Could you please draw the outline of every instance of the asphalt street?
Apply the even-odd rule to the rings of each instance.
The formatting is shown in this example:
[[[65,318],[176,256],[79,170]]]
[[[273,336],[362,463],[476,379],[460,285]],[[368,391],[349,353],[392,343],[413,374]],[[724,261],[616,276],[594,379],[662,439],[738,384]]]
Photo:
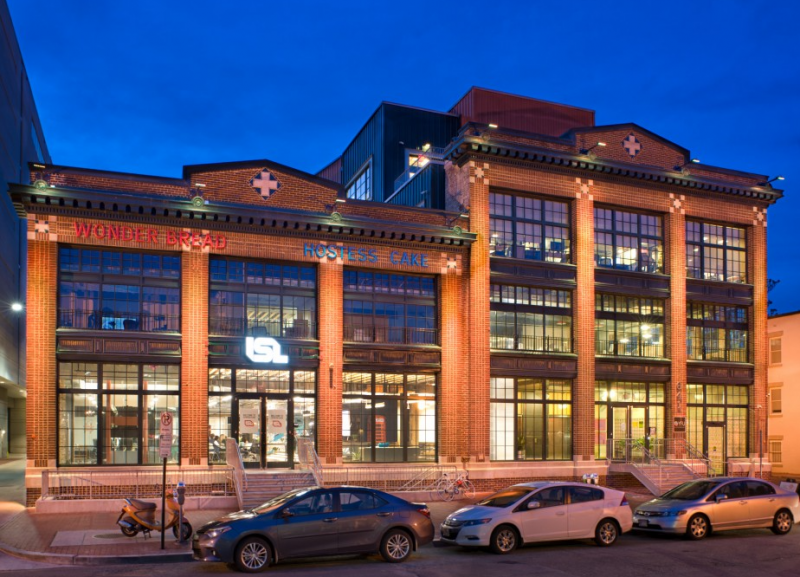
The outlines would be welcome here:
[[[763,575],[784,577],[800,575],[800,527],[796,527],[790,535],[779,538],[767,530],[751,530],[716,534],[702,542],[690,542],[677,537],[645,535],[626,535],[612,548],[601,548],[588,541],[552,543],[527,546],[509,555],[499,556],[480,550],[465,550],[454,547],[424,547],[407,562],[399,565],[385,563],[378,556],[360,557],[356,556],[287,562],[268,569],[266,574],[292,577],[321,576],[340,577],[454,577],[458,576],[509,577],[534,575],[544,577],[628,577],[657,576],[706,577],[755,577]],[[204,564],[193,562],[162,565],[122,565],[95,567],[53,567],[26,562],[9,570],[14,576],[81,577],[113,576],[118,577],[196,577],[238,574],[221,564]],[[7,558],[0,558],[0,570],[4,569]]]

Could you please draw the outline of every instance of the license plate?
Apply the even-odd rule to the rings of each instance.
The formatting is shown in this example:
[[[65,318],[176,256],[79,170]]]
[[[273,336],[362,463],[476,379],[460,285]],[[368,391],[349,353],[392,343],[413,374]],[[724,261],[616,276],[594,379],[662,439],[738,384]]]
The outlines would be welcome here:
[[[644,528],[646,528],[648,525],[648,521],[646,520],[639,520],[638,522],[638,526]]]

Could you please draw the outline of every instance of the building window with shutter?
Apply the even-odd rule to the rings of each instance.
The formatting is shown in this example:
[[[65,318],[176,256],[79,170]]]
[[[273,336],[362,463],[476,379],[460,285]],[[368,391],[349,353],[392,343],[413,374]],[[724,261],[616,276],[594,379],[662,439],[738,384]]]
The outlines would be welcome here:
[[[771,338],[770,341],[770,364],[773,365],[781,364],[782,360],[781,349],[781,338]]]
[[[771,389],[769,394],[770,396],[770,410],[771,414],[780,414],[782,411],[782,389],[777,387]]]
[[[774,464],[778,464],[782,463],[782,441],[776,440],[769,440],[769,456],[770,462]]]

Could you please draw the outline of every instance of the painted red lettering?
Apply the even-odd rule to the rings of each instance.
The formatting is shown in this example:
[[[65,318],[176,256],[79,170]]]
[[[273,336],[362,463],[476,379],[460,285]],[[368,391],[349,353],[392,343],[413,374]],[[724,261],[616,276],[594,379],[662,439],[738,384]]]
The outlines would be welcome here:
[[[91,227],[85,223],[80,223],[76,222],[74,223],[75,231],[76,235],[80,238],[85,238],[90,236],[92,231],[92,227]]]
[[[156,244],[157,242],[157,230],[153,229],[147,229],[147,241],[152,244]]]
[[[135,231],[135,241],[138,242],[143,242],[147,239],[146,238],[142,236],[142,231],[143,232],[141,228],[136,228]]]
[[[200,237],[199,233],[195,232],[192,232],[191,241],[191,245],[194,246],[199,246],[200,244]]]
[[[106,229],[105,231],[105,226],[101,224],[95,226],[95,236],[100,239],[105,237]]]
[[[190,246],[191,240],[191,235],[189,232],[185,231],[181,231],[180,234],[180,240],[181,244],[188,246]]]
[[[215,247],[217,250],[222,249],[226,247],[226,237],[223,235],[218,235]]]
[[[212,235],[210,234],[206,234],[208,235],[205,235],[203,240],[202,247],[204,249],[208,247],[213,246],[213,242]]]
[[[120,239],[123,241],[129,242],[133,240],[133,232],[129,227],[125,226],[120,226]]]
[[[170,230],[166,230],[166,241],[168,245],[174,245],[178,243],[178,239],[175,233],[175,231]]]
[[[116,225],[108,225],[108,234],[109,240],[119,240],[119,227]]]

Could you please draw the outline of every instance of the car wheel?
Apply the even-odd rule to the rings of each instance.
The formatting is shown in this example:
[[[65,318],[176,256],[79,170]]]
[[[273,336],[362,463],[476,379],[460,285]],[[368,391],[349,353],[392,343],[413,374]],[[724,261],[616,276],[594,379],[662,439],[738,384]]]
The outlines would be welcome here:
[[[776,513],[771,530],[777,535],[783,535],[787,534],[791,531],[793,524],[793,518],[790,512],[784,509],[782,509]]]
[[[490,547],[491,551],[496,554],[506,554],[510,553],[516,549],[519,543],[519,535],[516,529],[508,525],[504,525],[495,529],[491,536]]]
[[[595,532],[595,541],[598,546],[609,546],[614,544],[619,536],[619,528],[616,522],[611,519],[603,519],[598,525]]]
[[[689,539],[698,540],[705,538],[711,532],[711,527],[707,518],[703,515],[695,515],[689,519],[687,526],[686,535]]]
[[[405,531],[401,529],[392,529],[385,534],[381,543],[380,549],[380,553],[384,560],[391,563],[399,563],[405,561],[411,555],[413,548],[413,542],[411,536]]]
[[[235,558],[235,564],[237,569],[242,572],[253,573],[265,570],[269,566],[271,559],[271,553],[269,545],[262,539],[257,537],[248,537],[240,542],[236,549]]]

